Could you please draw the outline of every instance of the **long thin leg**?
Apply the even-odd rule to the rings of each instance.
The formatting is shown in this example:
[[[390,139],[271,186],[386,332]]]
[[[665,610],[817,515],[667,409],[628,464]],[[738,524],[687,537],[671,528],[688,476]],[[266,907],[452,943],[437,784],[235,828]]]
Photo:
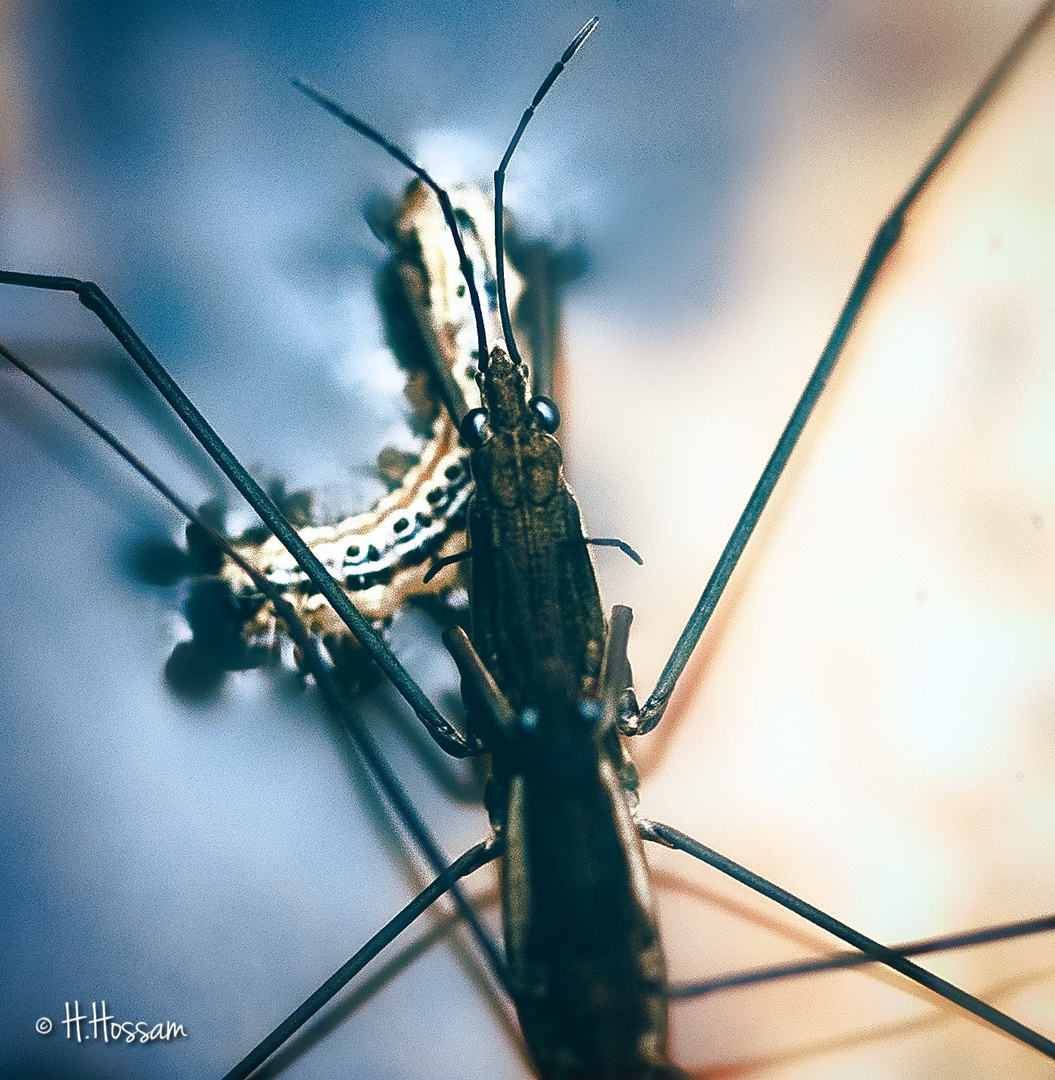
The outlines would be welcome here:
[[[645,734],[659,723],[674,688],[710,618],[831,375],[840,354],[878,274],[903,231],[907,212],[980,111],[984,108],[1055,11],[1055,0],[1050,0],[1039,9],[967,105],[879,229],[828,342],[768,462],[652,692],[641,711],[635,734]]]
[[[785,965],[678,988],[671,992],[672,999],[702,996],[714,990],[813,972],[874,962],[884,963],[1050,1056],[1055,1056],[1055,1044],[963,991],[906,960],[907,956],[1055,929],[1055,916],[947,938],[890,947],[882,946],[797,897],[675,829],[638,818],[642,837],[685,851],[855,946],[860,952],[841,957]],[[626,649],[633,614],[629,608],[617,605],[613,608],[601,682],[607,712],[615,716],[615,700],[631,682]],[[1026,1031],[1039,1042],[1023,1037]]]
[[[875,962],[874,958],[860,952],[852,952],[810,961],[790,962],[671,987],[668,994],[671,1000],[698,998],[724,990],[861,966]],[[902,956],[916,956],[998,942],[1055,930],[1055,914],[1033,919],[1023,920],[977,930],[891,945],[889,949]]]
[[[376,934],[310,996],[224,1076],[222,1080],[244,1080],[323,1007],[372,959],[457,881],[497,858],[502,853],[496,840],[488,840],[475,845],[453,863]]]
[[[47,290],[71,292],[107,327],[137,366],[143,371],[210,456],[294,558],[403,697],[441,748],[456,758],[480,753],[480,748],[470,744],[453,725],[442,716],[393,653],[306,544],[260,485],[254,480],[101,289],[92,282],[68,277],[0,271],[0,283]]]
[[[643,838],[655,841],[685,852],[728,875],[865,953],[870,959],[881,962],[1016,1039],[1055,1060],[1055,1042],[1038,1033],[944,979],[925,970],[897,952],[862,934],[833,917],[670,826],[638,819],[639,829]]]
[[[1055,916],[969,933],[890,947],[884,946],[699,842],[666,825],[638,819],[641,836],[685,852],[719,870],[861,950],[855,954],[779,966],[696,983],[671,990],[671,999],[703,996],[717,990],[837,968],[857,966],[873,962],[883,963],[1050,1057],[1055,1057],[1055,1043],[950,983],[909,962],[906,957],[1055,929]],[[626,647],[632,614],[629,608],[615,606],[612,615],[602,683],[608,713],[615,712],[614,696],[629,683],[629,668],[626,661]]]
[[[314,678],[331,712],[369,772],[375,784],[421,851],[433,872],[439,875],[450,861],[428,828],[410,797],[384,757],[368,729],[351,708],[320,649],[316,638],[310,634],[299,616],[274,584],[241,556],[224,536],[211,526],[164,481],[106,428],[8,348],[0,342],[0,354],[57,401],[105,442],[187,519],[199,528],[243,570],[272,604],[299,652],[298,661],[305,672]],[[508,977],[504,959],[498,946],[461,890],[455,885],[451,891],[456,904],[481,948],[496,979],[508,991]]]

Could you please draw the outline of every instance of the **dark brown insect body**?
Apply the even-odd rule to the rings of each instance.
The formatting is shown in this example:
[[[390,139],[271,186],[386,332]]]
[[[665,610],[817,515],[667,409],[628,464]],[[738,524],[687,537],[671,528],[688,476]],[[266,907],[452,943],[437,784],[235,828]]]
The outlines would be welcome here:
[[[483,738],[493,750],[493,774],[488,803],[506,848],[502,896],[511,989],[527,1043],[543,1078],[645,1078],[672,1075],[667,1059],[667,1018],[665,969],[646,866],[624,782],[633,783],[613,722],[597,700],[605,627],[594,573],[575,500],[563,479],[561,447],[529,407],[524,369],[497,347],[481,380],[491,434],[471,457],[476,488],[470,508],[472,643],[517,719],[493,725]]]
[[[511,988],[523,1032],[542,1078],[644,1079],[680,1075],[668,1065],[665,967],[645,861],[624,788],[589,716],[582,715],[572,686],[556,675],[534,729],[525,736],[515,762],[495,759],[496,774],[507,767],[501,823],[506,842],[502,896]]]
[[[559,658],[567,663],[579,681],[581,694],[595,693],[603,644],[604,622],[592,563],[584,540],[578,507],[562,476],[562,452],[556,439],[541,429],[526,400],[526,379],[517,364],[500,349],[494,349],[482,386],[491,435],[470,459],[476,486],[469,513],[469,544],[472,551],[472,636],[474,646],[514,708],[539,705],[539,676],[545,664]]]

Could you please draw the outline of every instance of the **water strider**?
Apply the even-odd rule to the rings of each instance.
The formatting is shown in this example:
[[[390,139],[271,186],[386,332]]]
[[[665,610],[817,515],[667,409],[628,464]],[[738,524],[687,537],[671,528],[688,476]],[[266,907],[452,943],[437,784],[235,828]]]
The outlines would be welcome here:
[[[604,531],[616,533],[627,536],[635,542],[636,546],[642,546],[637,534],[631,529],[625,526],[621,526],[619,529],[609,527],[607,522],[604,522]],[[639,602],[635,602],[635,606],[638,613],[638,626],[639,628],[642,617],[646,615],[649,606],[643,601]],[[642,664],[638,663],[639,682],[647,682],[640,669]],[[709,1030],[712,1031],[721,1031],[723,1026],[711,1024]],[[933,595],[930,599],[922,602],[924,607],[925,607],[928,602],[933,605],[935,602]],[[694,1030],[704,1031],[708,1029],[701,1024],[697,1028],[694,1022]],[[596,527],[596,523],[594,520],[594,515],[588,511],[591,521]],[[605,590],[607,596],[612,596],[612,590],[610,587]],[[680,785],[687,790],[694,790],[694,788],[688,786],[688,784]],[[575,451],[573,450],[569,455],[570,459],[574,461],[574,455]],[[696,779],[695,789],[698,789],[700,785],[698,779]],[[715,936],[720,940],[722,936],[720,932],[718,935],[712,936],[712,941]],[[921,603],[915,599],[915,595],[912,596],[913,603]],[[726,817],[732,816],[731,811],[726,811]],[[697,768],[709,768],[709,765],[702,765]],[[696,971],[697,965],[693,964],[693,974]],[[603,393],[603,388],[599,391],[594,391],[598,393]],[[772,361],[768,359],[767,364],[771,364]],[[749,725],[750,726],[751,717],[748,717]],[[573,349],[572,351],[572,356],[576,355]],[[670,818],[670,812],[665,815]],[[719,825],[714,825],[715,828],[720,827]],[[749,1020],[744,1020],[745,1023],[750,1022]],[[666,643],[669,644],[669,636]],[[684,512],[684,505],[682,505],[682,509]],[[316,1052],[322,1052],[320,1045],[320,1050]],[[776,663],[778,661],[774,660],[772,662]],[[683,762],[685,759],[683,756],[682,758]],[[776,649],[771,652],[775,653]],[[846,602],[844,596],[844,603]],[[772,826],[770,822],[770,829]],[[697,913],[693,912],[695,916]],[[729,845],[723,845],[727,847]],[[682,1060],[686,1060],[683,1057]],[[962,925],[958,923],[957,925]]]

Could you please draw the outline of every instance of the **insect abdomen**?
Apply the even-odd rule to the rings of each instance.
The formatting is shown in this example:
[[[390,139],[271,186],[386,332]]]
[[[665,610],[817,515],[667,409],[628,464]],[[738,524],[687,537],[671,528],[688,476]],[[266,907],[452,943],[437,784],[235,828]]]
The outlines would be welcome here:
[[[571,685],[557,706],[541,713],[507,791],[506,860],[503,887],[507,947],[513,993],[521,1025],[541,1076],[547,1080],[641,1080],[681,1076],[668,1062],[665,968],[644,856],[624,792],[608,757],[599,748],[596,727],[580,711]]]

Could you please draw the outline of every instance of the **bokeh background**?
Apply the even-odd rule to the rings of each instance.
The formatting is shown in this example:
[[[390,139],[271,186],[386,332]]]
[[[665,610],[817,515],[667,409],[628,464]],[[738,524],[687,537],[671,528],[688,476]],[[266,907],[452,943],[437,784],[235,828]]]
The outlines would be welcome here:
[[[593,534],[623,536],[646,556],[643,570],[599,552],[604,598],[636,608],[632,647],[639,689],[650,687],[816,358],[878,221],[1031,9],[1020,2],[633,5],[209,4],[8,3],[0,7],[0,263],[16,269],[72,273],[100,282],[254,471],[315,489],[325,512],[358,508],[381,491],[370,466],[382,445],[408,443],[399,375],[383,347],[371,286],[385,253],[360,216],[367,199],[402,189],[400,168],[344,131],[288,86],[301,73],[389,132],[447,180],[485,180],[541,76],[590,14],[603,25],[541,110],[513,167],[508,202],[528,235],[586,247],[592,265],[567,296],[561,393],[568,469]],[[1046,912],[1055,893],[1055,541],[1055,230],[1055,47],[1048,36],[925,201],[662,729],[641,752],[645,808],[883,940],[897,941]],[[145,583],[136,554],[182,529],[174,516],[52,408],[5,372],[0,400],[0,505],[4,994],[0,995],[0,1077],[217,1077],[363,942],[413,891],[413,875],[387,842],[315,703],[278,676],[246,672],[204,706],[178,699],[161,678],[165,658],[183,635],[180,588]],[[1046,1076],[1044,1060],[883,977],[846,974],[674,1007],[674,1054],[695,1075],[799,1077]],[[525,1077],[529,1071],[501,1012],[443,927],[282,1060],[282,1076]],[[119,430],[196,501],[223,489],[74,299],[2,292],[3,334]],[[825,941],[713,875],[660,852],[653,861],[673,977],[686,979],[816,952]],[[1052,1035],[1051,942],[1039,940],[932,960],[934,967]],[[485,834],[485,819],[436,770],[382,691],[362,704],[452,854]],[[120,1020],[184,1022],[191,1037],[170,1046],[80,1045],[34,1032],[35,1020],[104,999]],[[457,684],[426,620],[409,614],[392,631],[397,648],[439,702],[452,702]]]

